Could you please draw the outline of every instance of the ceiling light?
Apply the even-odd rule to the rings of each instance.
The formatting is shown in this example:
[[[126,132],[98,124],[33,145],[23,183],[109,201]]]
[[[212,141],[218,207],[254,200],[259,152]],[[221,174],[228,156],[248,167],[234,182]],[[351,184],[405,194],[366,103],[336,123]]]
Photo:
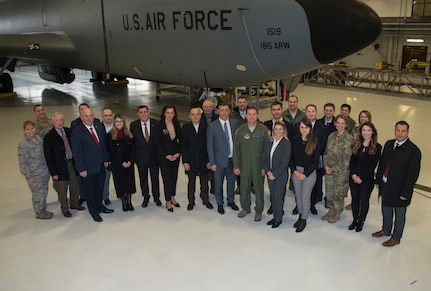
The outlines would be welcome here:
[[[423,43],[424,41],[424,39],[414,38],[409,38],[408,37],[407,42],[418,43]]]

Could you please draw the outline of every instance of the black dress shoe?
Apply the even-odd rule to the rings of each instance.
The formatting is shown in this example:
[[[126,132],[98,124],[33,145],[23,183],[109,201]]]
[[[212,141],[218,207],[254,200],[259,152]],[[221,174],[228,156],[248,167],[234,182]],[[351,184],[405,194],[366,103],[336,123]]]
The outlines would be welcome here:
[[[97,222],[102,222],[103,220],[101,216],[97,215],[93,217],[93,220]]]
[[[235,202],[230,202],[232,203],[227,203],[227,206],[231,207],[232,209],[238,211],[239,209],[237,205],[236,206]]]
[[[267,214],[270,214],[268,215],[273,214],[273,209],[272,205],[271,205],[267,212]]]
[[[194,206],[195,206],[195,202],[189,202],[188,206],[187,204],[187,209],[188,211],[193,210]]]
[[[204,200],[206,201],[203,201],[203,205],[204,205],[209,209],[213,209],[213,205],[208,200]]]
[[[293,228],[298,228],[299,225],[302,217],[302,214],[299,214],[299,218],[298,219],[293,226],[295,227]]]
[[[298,213],[298,209],[296,205],[292,212],[293,215],[297,215]]]
[[[305,219],[301,219],[298,226],[296,230],[297,233],[302,232],[306,226],[306,221]]]
[[[218,205],[218,213],[222,214],[226,214],[225,213],[223,206],[224,205]]]
[[[349,230],[352,230],[356,228],[358,224],[358,221],[357,220],[353,220],[353,221],[348,227]]]
[[[161,203],[160,199],[156,199],[158,200],[155,200],[156,205],[160,207],[161,205],[162,207],[162,201]]]
[[[275,219],[272,219],[265,224],[269,225],[273,225],[275,221]]]
[[[148,201],[144,200],[142,204],[142,208],[144,208],[148,207]]]
[[[104,199],[104,204],[106,205],[110,205],[111,203],[110,199],[108,198],[109,199]]]
[[[275,221],[272,225],[271,227],[274,228],[278,228],[282,222],[278,221]]]
[[[318,214],[317,209],[316,210],[315,206],[311,206],[310,209],[311,214],[316,215]]]
[[[112,213],[115,211],[113,209],[103,208],[101,212],[104,213]]]
[[[171,201],[172,205],[176,207],[180,207],[180,204],[177,202],[175,203]]]

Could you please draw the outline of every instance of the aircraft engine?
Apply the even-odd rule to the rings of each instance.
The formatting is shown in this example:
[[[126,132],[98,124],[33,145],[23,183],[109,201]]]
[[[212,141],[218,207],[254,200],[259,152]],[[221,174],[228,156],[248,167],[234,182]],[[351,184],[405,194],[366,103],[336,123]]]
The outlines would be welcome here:
[[[38,68],[39,75],[42,79],[53,82],[62,84],[67,83],[71,83],[73,82],[75,78],[75,74],[74,74],[72,69],[70,68],[64,68],[54,67],[43,65],[39,65]]]

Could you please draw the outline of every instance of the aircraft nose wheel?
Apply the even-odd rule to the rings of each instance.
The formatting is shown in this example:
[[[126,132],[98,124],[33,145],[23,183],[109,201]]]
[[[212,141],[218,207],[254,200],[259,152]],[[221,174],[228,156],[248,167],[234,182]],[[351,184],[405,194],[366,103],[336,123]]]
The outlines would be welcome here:
[[[10,74],[6,73],[3,73],[0,77],[0,93],[9,93],[13,92],[13,82],[11,77]]]

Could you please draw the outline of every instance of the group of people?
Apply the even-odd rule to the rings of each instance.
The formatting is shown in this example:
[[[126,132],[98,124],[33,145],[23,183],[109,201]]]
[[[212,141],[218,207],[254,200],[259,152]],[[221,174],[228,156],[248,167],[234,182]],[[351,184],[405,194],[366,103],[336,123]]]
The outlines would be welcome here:
[[[200,195],[203,204],[209,209],[213,208],[208,193],[214,193],[218,213],[225,214],[223,186],[226,177],[226,205],[239,213],[241,219],[251,212],[251,192],[255,194],[254,221],[261,221],[264,208],[264,179],[267,178],[271,204],[267,212],[274,217],[266,223],[275,229],[282,223],[285,195],[290,172],[292,190],[295,194],[296,207],[293,212],[298,218],[294,225],[298,233],[305,229],[309,214],[317,214],[316,203],[323,200],[322,180],[325,176],[325,205],[330,209],[321,219],[333,223],[339,220],[349,188],[353,199],[351,205],[353,220],[347,229],[362,232],[369,207],[369,199],[375,184],[379,186],[379,193],[382,197],[383,228],[372,236],[392,236],[382,245],[393,246],[400,242],[405,222],[406,207],[410,204],[414,185],[419,175],[421,155],[420,150],[408,139],[409,125],[404,120],[395,124],[395,139],[387,141],[383,149],[377,141],[377,130],[371,122],[371,113],[365,110],[359,114],[359,125],[349,116],[351,108],[349,104],[343,104],[339,115],[335,116],[335,104],[327,103],[324,107],[324,117],[317,119],[317,107],[312,104],[307,105],[304,112],[298,108],[298,98],[293,95],[288,98],[288,108],[283,112],[283,103],[276,101],[271,104],[272,119],[260,123],[257,108],[249,105],[246,97],[239,97],[233,111],[228,103],[219,102],[216,115],[212,100],[205,100],[201,108],[191,108],[189,115],[190,121],[181,127],[175,106],[169,104],[163,108],[160,120],[152,119],[147,105],[139,106],[137,110],[138,118],[127,127],[124,116],[120,114],[113,116],[112,109],[106,108],[102,111],[102,122],[95,118],[92,109],[86,104],[80,104],[80,117],[73,121],[70,129],[65,127],[63,115],[55,112],[52,119],[48,118],[42,105],[35,105],[34,110],[37,120],[24,122],[24,138],[18,148],[20,167],[32,192],[34,210],[37,218],[47,219],[52,217],[52,212],[45,211],[49,176],[51,176],[65,217],[72,216],[69,209],[85,210],[81,203],[85,199],[92,218],[98,222],[104,221],[99,213],[111,213],[109,196],[109,178],[111,171],[117,196],[122,201],[123,211],[134,211],[130,196],[136,192],[133,164],[137,165],[143,198],[142,207],[147,207],[150,201],[148,171],[151,178],[151,192],[156,206],[161,206],[159,184],[159,168],[163,180],[166,209],[170,212],[181,205],[175,199],[181,155],[184,170],[188,177],[187,195],[188,199],[187,211],[195,207],[196,178],[199,177]],[[240,196],[240,209],[235,202],[235,182]],[[69,186],[70,200],[66,199]],[[377,175],[373,172],[378,164]]]

